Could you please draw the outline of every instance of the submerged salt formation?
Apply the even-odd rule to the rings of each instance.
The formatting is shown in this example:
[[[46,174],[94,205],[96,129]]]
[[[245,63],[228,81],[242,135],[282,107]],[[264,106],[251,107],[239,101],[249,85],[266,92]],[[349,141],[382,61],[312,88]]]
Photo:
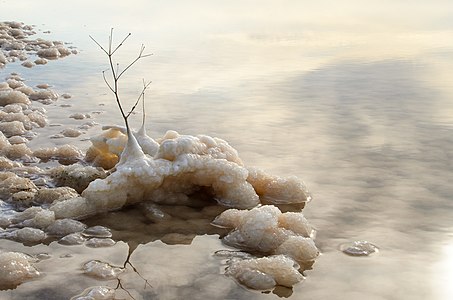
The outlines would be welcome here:
[[[11,289],[30,279],[37,277],[39,273],[36,269],[31,263],[32,262],[32,258],[23,253],[13,252],[2,252],[0,255],[0,289]]]

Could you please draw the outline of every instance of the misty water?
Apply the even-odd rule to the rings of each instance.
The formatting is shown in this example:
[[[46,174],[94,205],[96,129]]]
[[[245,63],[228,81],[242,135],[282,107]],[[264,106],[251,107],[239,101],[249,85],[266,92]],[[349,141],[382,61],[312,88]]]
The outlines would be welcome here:
[[[122,267],[131,247],[136,248],[129,259],[140,272],[126,272],[121,277],[122,298],[149,299],[277,299],[284,296],[293,299],[452,299],[453,291],[450,281],[453,275],[453,75],[453,4],[447,1],[369,1],[344,1],[334,4],[323,1],[121,1],[79,1],[70,5],[55,1],[20,1],[0,0],[0,21],[19,21],[36,26],[37,36],[71,43],[80,53],[28,69],[18,62],[7,64],[0,72],[1,81],[12,72],[19,73],[29,86],[47,83],[61,94],[68,93],[73,96],[46,106],[50,126],[35,130],[39,135],[28,144],[32,148],[71,144],[85,150],[90,146],[89,138],[101,132],[101,125],[123,125],[116,105],[102,79],[102,71],[108,68],[107,59],[88,35],[106,44],[110,28],[114,27],[118,39],[131,31],[131,38],[118,53],[118,60],[128,62],[136,56],[142,43],[152,56],[141,61],[122,79],[122,100],[131,106],[137,98],[144,78],[153,82],[147,94],[147,127],[149,136],[160,137],[169,129],[185,134],[206,134],[222,138],[235,148],[246,165],[264,169],[272,174],[283,176],[296,175],[304,181],[314,198],[302,211],[316,230],[316,244],[321,252],[312,269],[304,272],[306,279],[292,288],[263,293],[246,289],[224,274],[225,262],[212,254],[223,248],[218,230],[210,229],[209,222],[220,212],[215,209],[200,219],[195,211],[188,213],[177,222],[160,227],[147,223],[135,207],[86,220],[88,226],[103,225],[111,228],[116,244],[111,247],[66,246],[55,243],[30,247],[13,241],[0,239],[0,249],[35,255],[45,253],[50,256],[36,264],[44,275],[10,290],[0,291],[0,299],[68,299],[93,286],[117,286],[118,280],[100,280],[81,274],[85,261],[97,259]],[[365,257],[349,256],[341,251],[347,243],[366,240],[379,247],[378,253]],[[99,123],[76,138],[50,139],[65,128],[74,128],[88,121]],[[90,119],[78,120],[68,117],[75,113],[90,114]],[[141,116],[139,112],[130,120],[136,129],[140,126]]]

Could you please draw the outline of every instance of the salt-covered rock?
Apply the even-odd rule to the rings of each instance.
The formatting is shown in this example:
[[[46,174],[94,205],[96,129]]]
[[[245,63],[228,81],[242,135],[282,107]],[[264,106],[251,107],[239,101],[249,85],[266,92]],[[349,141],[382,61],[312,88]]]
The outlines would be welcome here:
[[[50,47],[52,48],[42,49],[38,50],[37,54],[39,57],[51,59],[56,59],[60,57],[60,51],[55,47]]]
[[[70,128],[66,128],[68,129],[65,129],[60,133],[66,137],[77,137],[81,135],[82,133],[82,132],[76,129]]]
[[[40,275],[36,268],[31,264],[32,258],[23,253],[13,252],[4,252],[0,254],[0,289],[11,289],[30,279],[34,278]]]
[[[21,136],[13,136],[8,139],[9,143],[13,145],[16,144],[24,144],[28,143],[28,140],[25,138]],[[31,151],[30,149],[30,153],[31,155]]]
[[[34,62],[30,61],[26,61],[21,64],[21,65],[27,68],[31,68],[35,66],[36,64]]]
[[[12,221],[14,224],[18,224],[27,227],[31,227],[36,228],[43,229],[47,227],[52,224],[55,220],[55,216],[53,212],[38,206],[34,206],[28,208],[22,212],[15,215]]]
[[[106,247],[110,247],[115,245],[116,243],[115,241],[109,238],[91,238],[85,242],[85,245],[88,247],[95,248]]]
[[[104,178],[108,175],[103,170],[89,166],[84,166],[75,164],[70,166],[60,166],[55,168],[51,170],[51,174],[55,181],[58,186],[67,186],[73,188],[80,193],[85,190],[89,183],[99,178]]]
[[[37,188],[30,179],[17,176],[16,174],[9,172],[0,172],[0,197],[4,199],[8,199],[10,197],[14,194],[22,191],[36,193]]]
[[[82,152],[79,149],[72,145],[61,145],[63,146],[48,148],[41,148],[33,151],[33,155],[38,158],[42,160],[46,160],[55,159],[63,161],[66,161],[74,163],[81,159],[83,156]]]
[[[35,202],[41,204],[46,204],[44,203],[50,204],[56,201],[57,202],[72,198],[78,197],[79,195],[76,190],[70,187],[66,186],[62,187],[50,188],[43,188],[39,190],[38,191],[34,199]]]
[[[32,155],[33,153],[29,148],[27,145],[22,143],[23,144],[15,144],[3,147],[3,148],[0,152],[0,153],[8,158],[13,160],[22,158],[26,158]]]
[[[54,223],[47,227],[46,232],[50,235],[61,236],[65,236],[72,233],[81,232],[87,227],[86,225],[78,221],[70,219],[59,219],[54,222]]]
[[[19,91],[15,90],[0,90],[0,106],[4,106],[10,104],[19,103],[23,103],[28,105],[31,103],[27,95]]]
[[[112,234],[109,228],[102,226],[98,226],[100,225],[96,226],[90,227],[84,230],[82,234],[87,237],[107,238],[109,238],[113,235]]]
[[[23,167],[23,166],[20,162],[14,161],[2,156],[0,156],[0,170],[8,170],[10,169]],[[0,151],[2,147],[0,145]]]
[[[27,131],[26,130],[23,123],[19,121],[12,121],[10,122],[6,122],[0,123],[0,129],[6,137],[10,137],[23,134]]]
[[[81,219],[89,216],[94,215],[98,212],[97,208],[94,202],[88,200],[82,197],[73,198],[61,201],[57,201],[52,204],[49,209],[55,213],[56,218],[74,218]]]
[[[16,230],[14,233],[14,239],[20,242],[25,243],[37,243],[43,241],[46,237],[46,236],[45,232],[36,228],[26,227]]]
[[[83,244],[86,240],[85,236],[84,238],[80,233],[71,233],[61,238],[58,242],[59,243],[63,245],[79,245]]]
[[[37,65],[43,65],[47,64],[47,60],[44,58],[39,58],[37,59],[33,62]]]
[[[40,100],[49,99],[54,100],[58,99],[58,94],[54,91],[50,89],[42,89],[40,90],[35,91],[28,97],[32,100]]]

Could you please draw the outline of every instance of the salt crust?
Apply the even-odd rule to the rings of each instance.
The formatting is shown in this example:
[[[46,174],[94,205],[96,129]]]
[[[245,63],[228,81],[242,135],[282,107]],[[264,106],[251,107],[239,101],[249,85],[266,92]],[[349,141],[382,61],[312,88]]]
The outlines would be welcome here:
[[[22,253],[14,252],[4,252],[0,254],[0,289],[7,289],[14,288],[18,285],[32,278],[39,276],[39,273],[31,263],[32,258]]]

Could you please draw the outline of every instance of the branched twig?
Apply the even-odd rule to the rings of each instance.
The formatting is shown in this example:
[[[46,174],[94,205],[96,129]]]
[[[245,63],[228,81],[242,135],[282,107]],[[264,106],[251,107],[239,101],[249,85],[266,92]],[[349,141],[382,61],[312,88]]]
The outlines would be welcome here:
[[[132,108],[127,115],[128,118],[133,111],[134,111],[140,100],[143,96],[143,101],[144,103],[145,92],[146,90],[152,82],[151,81],[147,83],[146,83],[143,78],[143,85],[144,85],[142,90]]]
[[[141,59],[153,55],[151,54],[144,54],[145,47],[142,43],[138,56],[129,64],[121,71],[118,63],[116,63],[116,69],[113,57],[115,53],[131,35],[131,33],[127,34],[123,39],[117,46],[113,47],[113,28],[111,28],[108,45],[108,51],[95,39],[90,35],[89,36],[100,48],[108,57],[110,67],[109,69],[112,76],[112,81],[109,81],[105,74],[106,71],[103,71],[103,77],[104,81],[110,90],[114,95],[127,129],[128,131],[130,130],[128,122],[129,117],[136,107],[140,99],[144,94],[146,90],[151,82],[144,84],[144,87],[139,96],[136,102],[128,113],[126,113],[121,103],[119,92],[119,80],[125,72],[131,68],[135,63]]]

